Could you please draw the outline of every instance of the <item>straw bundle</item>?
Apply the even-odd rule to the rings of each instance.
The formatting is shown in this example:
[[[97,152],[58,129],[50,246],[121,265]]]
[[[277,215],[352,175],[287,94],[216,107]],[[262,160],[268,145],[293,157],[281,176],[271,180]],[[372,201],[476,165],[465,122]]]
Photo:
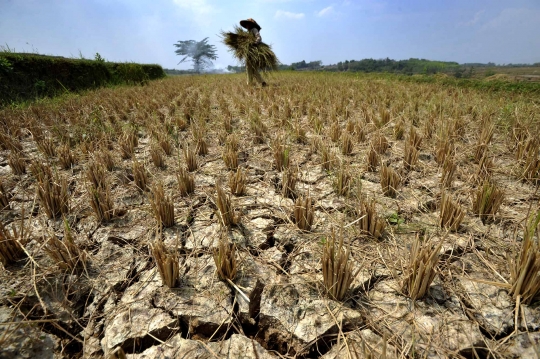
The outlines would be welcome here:
[[[269,45],[262,42],[256,45],[255,44],[255,36],[250,32],[245,30],[238,26],[235,26],[233,32],[221,32],[223,43],[229,47],[229,51],[241,62],[246,66],[251,66],[259,70],[268,71],[277,70],[279,62],[276,56]]]

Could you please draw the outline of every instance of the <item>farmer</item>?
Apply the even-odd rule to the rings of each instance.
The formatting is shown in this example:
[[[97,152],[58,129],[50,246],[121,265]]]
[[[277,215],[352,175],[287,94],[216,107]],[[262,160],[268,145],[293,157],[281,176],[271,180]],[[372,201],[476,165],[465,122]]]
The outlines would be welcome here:
[[[255,41],[252,46],[257,46],[262,40],[260,33],[261,28],[255,20],[251,18],[240,21],[240,25],[244,28],[251,32],[255,37]],[[248,80],[248,85],[253,85],[253,78],[260,83],[264,88],[267,84],[263,79],[255,66],[248,61],[246,61],[246,68]]]

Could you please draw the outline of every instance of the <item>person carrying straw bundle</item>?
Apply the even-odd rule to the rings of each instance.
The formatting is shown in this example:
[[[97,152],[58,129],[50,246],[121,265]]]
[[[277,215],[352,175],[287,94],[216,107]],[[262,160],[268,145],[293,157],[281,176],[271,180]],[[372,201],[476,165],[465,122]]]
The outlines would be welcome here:
[[[248,85],[253,85],[255,80],[260,83],[264,87],[267,85],[258,70],[266,71],[277,70],[279,61],[269,45],[263,43],[260,33],[261,28],[254,19],[250,18],[239,22],[242,27],[235,26],[234,32],[222,32],[223,42],[228,46],[230,50],[237,59],[244,64],[246,68]],[[243,28],[247,29],[246,32]]]

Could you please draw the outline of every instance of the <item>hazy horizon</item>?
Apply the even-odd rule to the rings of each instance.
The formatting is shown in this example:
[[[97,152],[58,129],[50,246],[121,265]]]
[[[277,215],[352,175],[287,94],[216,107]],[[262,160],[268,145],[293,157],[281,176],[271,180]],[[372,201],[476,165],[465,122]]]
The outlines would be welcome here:
[[[321,60],[324,66],[347,60],[391,58],[397,60],[415,58],[463,63],[540,63],[540,3],[531,0],[497,1],[480,0],[473,2],[459,0],[446,4],[425,0],[403,3],[396,0],[380,1],[261,0],[221,2],[209,0],[157,0],[153,2],[119,0],[115,1],[93,0],[76,2],[65,0],[53,0],[46,2],[34,0],[3,0],[0,5],[0,45],[7,46],[16,51],[71,57],[93,58],[96,52],[109,61],[131,61],[145,63],[157,63],[166,68],[187,69],[192,67],[190,62],[177,65],[181,58],[175,54],[173,44],[180,40],[201,40],[208,37],[210,44],[216,45],[219,57],[214,63],[214,68],[225,68],[229,65],[238,65],[220,41],[219,31],[232,29],[239,20],[252,17],[261,25],[263,41],[270,44],[283,64]]]

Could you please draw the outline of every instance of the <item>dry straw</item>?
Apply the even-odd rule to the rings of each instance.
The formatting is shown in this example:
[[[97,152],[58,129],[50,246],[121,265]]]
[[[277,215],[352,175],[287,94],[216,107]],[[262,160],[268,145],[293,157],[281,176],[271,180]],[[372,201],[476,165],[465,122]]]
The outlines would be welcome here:
[[[440,227],[448,229],[451,231],[457,231],[464,217],[465,213],[459,204],[453,201],[447,193],[443,191],[441,196],[440,213],[439,223]]]
[[[289,155],[290,153],[290,149],[284,145],[282,137],[278,136],[274,142],[273,147],[274,165],[277,170],[281,171],[289,167],[289,163],[290,159]]]
[[[380,177],[381,184],[382,190],[384,195],[393,198],[397,197],[397,190],[401,184],[401,176],[390,167],[383,165],[381,170]]]
[[[405,271],[405,275],[402,284],[402,289],[405,294],[414,300],[424,297],[428,291],[430,285],[433,281],[437,273],[437,266],[439,262],[440,252],[443,243],[442,239],[438,244],[433,245],[431,242],[422,242],[422,238],[417,234],[416,239],[412,246],[410,253],[409,264]]]
[[[375,172],[380,163],[380,159],[378,154],[372,146],[370,146],[369,150],[366,157],[367,166],[367,170],[370,172]]]
[[[10,201],[11,195],[5,188],[3,182],[0,181],[0,211],[9,207],[9,203]]]
[[[152,190],[152,196],[150,200],[153,213],[157,221],[159,226],[162,226],[166,228],[172,227],[174,224],[174,205],[172,200],[169,196],[165,196],[163,185],[160,181]]]
[[[0,262],[5,266],[25,257],[26,253],[23,248],[28,241],[28,237],[24,223],[24,211],[20,222],[19,231],[13,224],[12,230],[6,229],[2,223],[0,223]]]
[[[347,291],[350,287],[354,279],[359,272],[360,268],[355,271],[353,263],[349,260],[351,251],[350,248],[350,241],[348,246],[344,246],[343,232],[341,229],[339,237],[339,241],[336,247],[336,238],[333,230],[331,237],[327,240],[323,249],[322,261],[323,283],[328,294],[333,299],[339,301],[343,300]]]
[[[294,220],[300,230],[310,231],[313,224],[314,218],[314,205],[312,199],[309,194],[307,196],[303,196],[298,198],[295,203],[294,208]]]
[[[295,192],[296,184],[298,179],[298,175],[297,170],[293,168],[290,168],[282,172],[282,182],[281,180],[282,188],[282,195],[284,198],[288,198],[295,199]]]
[[[57,150],[58,157],[61,167],[66,170],[70,169],[72,166],[76,164],[76,160],[73,154],[69,145],[70,144],[64,144],[60,146],[59,146]]]
[[[237,196],[241,196],[245,194],[246,182],[246,176],[245,171],[243,171],[241,167],[238,167],[236,172],[229,175],[229,185],[231,192],[232,193]]]
[[[69,213],[69,197],[67,180],[58,176],[57,174],[53,175],[50,167],[44,164],[35,161],[32,165],[32,171],[37,181],[36,185],[38,197],[45,212],[49,218],[58,218],[61,216]]]
[[[450,188],[452,185],[453,178],[457,167],[455,163],[453,158],[449,156],[446,156],[443,166],[442,173],[440,181],[442,187],[445,188]]]
[[[537,213],[530,216],[524,233],[524,237],[519,255],[513,260],[511,260],[510,268],[511,280],[511,286],[510,293],[517,302],[522,302],[525,304],[529,304],[540,295],[540,246],[538,238],[534,239],[535,233],[538,234],[538,228],[540,221],[540,210]]]
[[[346,196],[350,191],[352,183],[352,177],[347,167],[347,166],[342,165],[337,172],[334,182],[334,186],[337,194],[341,196]]]
[[[255,38],[251,32],[245,30],[238,26],[235,26],[233,32],[221,32],[221,36],[225,45],[227,45],[234,57],[245,65],[252,66],[257,69],[265,71],[278,70],[279,61],[269,45],[262,42],[256,45],[254,44]]]
[[[192,175],[182,167],[178,170],[177,177],[180,195],[182,196],[186,196],[194,192],[195,188],[195,183],[194,176]]]
[[[159,272],[162,280],[164,284],[170,288],[174,288],[178,284],[178,280],[180,275],[180,269],[179,258],[178,254],[176,250],[172,251],[168,251],[165,247],[161,239],[160,231],[158,231],[158,235],[154,243],[150,244],[152,255],[156,263]]]
[[[238,269],[238,263],[236,259],[236,250],[234,244],[230,243],[224,238],[222,236],[219,240],[218,247],[213,250],[213,258],[215,263],[218,276],[221,280],[230,281],[234,280],[236,276]]]
[[[222,188],[219,183],[216,183],[216,190],[217,194],[216,199],[216,204],[218,208],[218,215],[220,222],[224,227],[229,227],[238,224],[240,219],[238,215],[235,214],[235,210],[230,197]]]
[[[370,201],[364,200],[361,201],[357,210],[358,222],[358,227],[362,235],[368,235],[376,239],[381,238],[383,233],[386,226],[385,220],[380,218],[377,214],[374,198]]]
[[[351,135],[347,132],[345,131],[342,135],[341,151],[343,155],[349,155],[352,153],[353,149],[353,143]]]
[[[64,238],[61,240],[54,235],[48,239],[46,246],[44,248],[47,253],[56,264],[63,270],[68,270],[73,272],[81,269],[85,267],[86,259],[86,253],[80,250],[76,244],[67,220],[64,220]]]
[[[183,150],[184,160],[186,164],[187,170],[190,172],[197,170],[198,166],[197,157],[196,153],[188,146],[186,145]]]
[[[21,152],[15,151],[11,151],[11,152],[8,157],[8,164],[12,170],[13,174],[17,175],[21,175],[26,173],[26,160]]]
[[[160,146],[156,144],[152,144],[150,150],[150,156],[153,163],[156,168],[160,168],[161,169],[165,168],[165,164],[163,156],[161,147]]]
[[[473,212],[478,215],[481,219],[483,223],[493,220],[502,203],[504,199],[504,194],[502,190],[494,183],[490,181],[485,181],[482,186],[478,188],[475,195],[473,199]]]
[[[138,162],[140,161],[134,160],[132,166],[132,170],[133,174],[134,182],[136,186],[139,191],[144,192],[148,190],[148,184],[149,180],[148,177],[148,173],[145,167],[144,163]]]

